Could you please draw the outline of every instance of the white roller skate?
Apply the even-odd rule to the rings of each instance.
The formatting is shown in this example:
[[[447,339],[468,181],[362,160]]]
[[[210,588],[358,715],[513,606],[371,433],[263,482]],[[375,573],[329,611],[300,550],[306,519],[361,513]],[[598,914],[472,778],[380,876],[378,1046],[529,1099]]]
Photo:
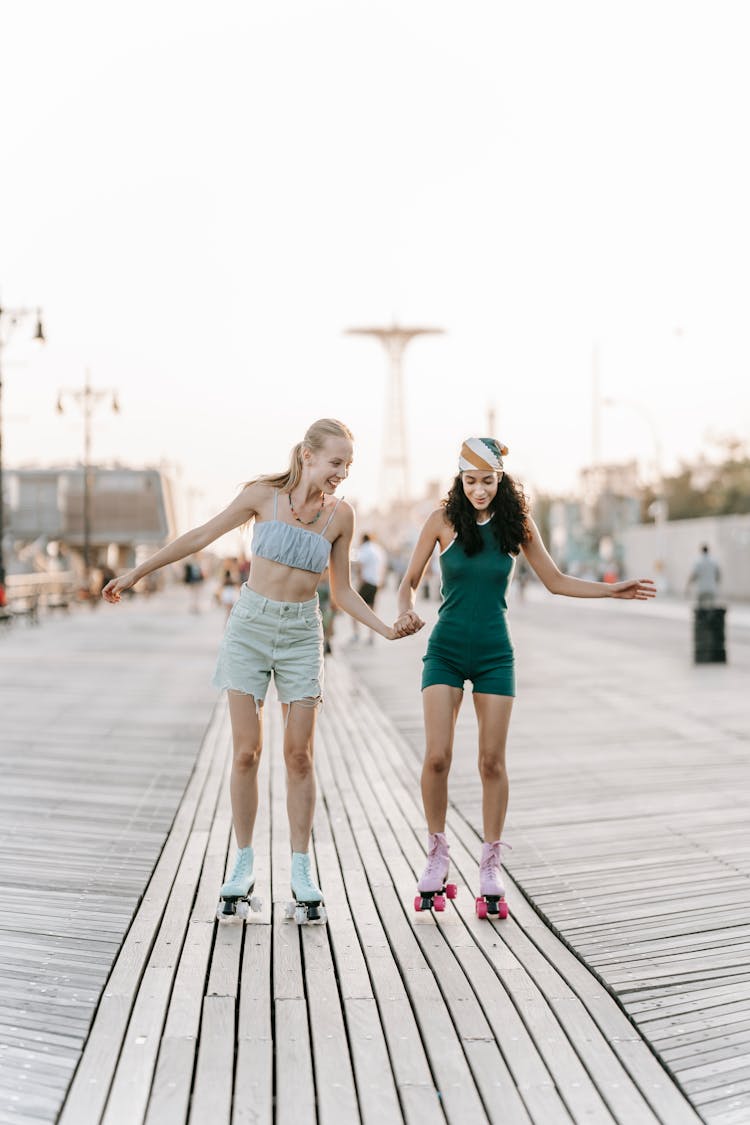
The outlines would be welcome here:
[[[298,925],[310,923],[324,923],[327,919],[322,893],[312,879],[309,853],[296,853],[292,854],[291,877],[291,888],[294,901],[287,904],[285,910],[285,916],[289,919],[293,918]]]
[[[253,867],[254,857],[253,848],[249,846],[238,850],[234,868],[230,879],[221,887],[219,904],[217,908],[217,918],[221,921],[242,921],[247,917],[249,909],[257,913],[262,907],[259,899],[251,896],[255,881]]]
[[[505,890],[502,879],[501,856],[501,847],[511,847],[499,841],[485,842],[482,847],[482,853],[480,863],[480,893],[475,902],[476,913],[479,918],[495,917],[499,919],[505,919],[508,915],[508,906],[505,900]]]
[[[449,870],[449,846],[444,832],[428,835],[428,857],[427,864],[417,886],[418,893],[414,901],[414,907],[416,912],[433,909],[439,913],[445,910],[446,899],[454,899],[457,894],[456,884],[446,882]]]

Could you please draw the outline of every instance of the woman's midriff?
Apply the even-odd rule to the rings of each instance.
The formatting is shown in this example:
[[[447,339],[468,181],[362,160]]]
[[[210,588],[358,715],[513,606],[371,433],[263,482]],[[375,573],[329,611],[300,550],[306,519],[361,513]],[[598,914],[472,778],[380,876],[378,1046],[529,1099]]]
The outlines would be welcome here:
[[[321,576],[313,572],[301,570],[272,560],[256,557],[252,557],[250,577],[247,582],[248,587],[256,593],[273,601],[284,602],[304,602],[314,598]]]

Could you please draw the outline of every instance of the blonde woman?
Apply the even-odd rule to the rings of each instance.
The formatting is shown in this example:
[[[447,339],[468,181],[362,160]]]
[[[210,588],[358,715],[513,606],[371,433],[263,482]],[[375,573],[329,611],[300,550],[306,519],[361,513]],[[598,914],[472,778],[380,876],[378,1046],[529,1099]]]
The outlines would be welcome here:
[[[233,819],[238,851],[232,875],[220,890],[219,917],[245,917],[255,881],[252,839],[258,804],[258,770],[262,746],[262,709],[271,673],[284,714],[284,754],[288,780],[287,803],[292,853],[291,887],[295,902],[294,917],[298,922],[324,921],[323,896],[311,876],[309,848],[316,794],[313,760],[314,721],[323,693],[323,630],[316,589],[327,566],[337,607],[390,641],[417,631],[424,624],[414,615],[397,629],[388,626],[370,610],[351,585],[349,557],[354,529],[354,510],[334,493],[348,476],[353,457],[353,435],[342,422],[327,417],[314,422],[292,451],[287,471],[259,477],[247,484],[228,507],[205,524],[184,534],[139,566],[111,582],[101,591],[106,601],[118,602],[123,591],[151,572],[201,550],[223,534],[254,520],[251,573],[228,620],[217,663],[214,685],[228,691],[234,754],[230,785]]]

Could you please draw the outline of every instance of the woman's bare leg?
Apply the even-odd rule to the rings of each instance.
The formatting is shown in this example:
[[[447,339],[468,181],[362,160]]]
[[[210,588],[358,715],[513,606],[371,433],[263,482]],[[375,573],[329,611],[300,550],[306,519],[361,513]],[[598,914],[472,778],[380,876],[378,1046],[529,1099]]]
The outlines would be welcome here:
[[[233,741],[233,760],[230,781],[230,792],[234,827],[238,847],[243,848],[251,845],[258,804],[258,770],[262,748],[262,711],[257,713],[255,697],[237,692],[228,691],[228,695]]]
[[[506,815],[509,789],[505,758],[507,737],[513,702],[513,697],[475,693],[473,698],[478,721],[479,735],[479,747],[478,764],[483,794],[482,804],[484,839],[488,843],[500,839]]]
[[[444,832],[448,799],[448,779],[452,757],[454,730],[463,696],[463,690],[447,685],[433,685],[424,689],[422,693],[426,745],[421,780],[421,789],[428,830],[431,834]]]
[[[289,821],[292,852],[308,852],[316,799],[316,785],[313,761],[313,744],[318,700],[301,700],[288,705],[282,705],[286,725],[284,741],[284,755],[287,773],[287,808]]]

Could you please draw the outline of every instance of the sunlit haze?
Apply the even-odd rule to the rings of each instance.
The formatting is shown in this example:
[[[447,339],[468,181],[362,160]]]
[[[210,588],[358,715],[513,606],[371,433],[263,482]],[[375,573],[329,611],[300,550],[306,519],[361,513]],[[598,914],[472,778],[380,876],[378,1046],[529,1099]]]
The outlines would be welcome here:
[[[462,438],[487,431],[489,409],[495,409],[496,435],[511,448],[505,465],[534,489],[569,490],[592,455],[592,352],[598,347],[601,397],[601,457],[608,462],[636,457],[649,475],[659,446],[665,469],[706,452],[717,435],[749,436],[750,168],[745,154],[750,87],[746,4],[590,3],[317,3],[130,4],[126,9],[75,2],[6,6],[0,43],[0,102],[3,112],[0,194],[0,299],[5,306],[42,306],[48,343],[38,351],[21,325],[4,350],[4,462],[8,466],[74,463],[82,453],[82,422],[77,412],[54,413],[58,389],[80,386],[88,366],[95,386],[117,388],[123,411],[98,410],[92,452],[97,461],[168,465],[191,504],[194,523],[228,502],[241,480],[286,466],[289,448],[317,416],[340,416],[357,437],[353,470],[343,492],[366,507],[377,500],[387,369],[377,341],[343,335],[348,327],[399,322],[443,328],[446,335],[415,340],[404,359],[412,490],[451,477]]]

